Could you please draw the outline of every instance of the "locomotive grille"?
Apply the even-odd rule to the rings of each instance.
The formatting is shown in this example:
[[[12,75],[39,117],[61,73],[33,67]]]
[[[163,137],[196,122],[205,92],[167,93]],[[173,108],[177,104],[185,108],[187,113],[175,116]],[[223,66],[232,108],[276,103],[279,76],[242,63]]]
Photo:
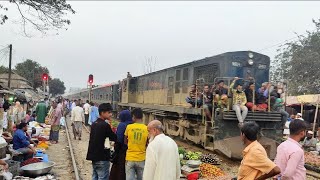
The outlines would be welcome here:
[[[211,64],[197,67],[194,68],[194,81],[195,81],[200,78],[203,78],[205,83],[212,84],[214,84],[214,80],[217,76],[219,73],[219,67],[217,63],[213,63],[215,64]]]

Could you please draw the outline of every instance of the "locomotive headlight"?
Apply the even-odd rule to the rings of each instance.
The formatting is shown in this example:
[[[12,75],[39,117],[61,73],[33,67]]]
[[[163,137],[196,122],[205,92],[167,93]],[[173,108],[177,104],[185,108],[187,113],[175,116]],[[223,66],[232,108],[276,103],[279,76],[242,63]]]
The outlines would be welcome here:
[[[248,62],[249,65],[253,65],[254,63],[255,62],[251,59],[249,59]]]
[[[250,52],[248,55],[250,59],[252,59],[254,55],[252,55],[254,54]]]

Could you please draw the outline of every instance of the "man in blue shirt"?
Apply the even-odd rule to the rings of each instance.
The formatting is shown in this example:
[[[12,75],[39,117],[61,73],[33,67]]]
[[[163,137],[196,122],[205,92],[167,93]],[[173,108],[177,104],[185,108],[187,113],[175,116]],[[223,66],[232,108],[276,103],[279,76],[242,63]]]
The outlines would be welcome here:
[[[24,155],[24,160],[31,158],[32,158],[32,155],[36,152],[33,146],[31,146],[31,143],[36,144],[27,136],[26,131],[27,133],[27,123],[20,123],[18,126],[18,128],[15,132],[13,138],[13,149],[16,150]]]
[[[91,104],[90,120],[91,124],[93,124],[99,117],[99,113],[97,105],[97,103],[92,103],[91,101],[90,106]]]

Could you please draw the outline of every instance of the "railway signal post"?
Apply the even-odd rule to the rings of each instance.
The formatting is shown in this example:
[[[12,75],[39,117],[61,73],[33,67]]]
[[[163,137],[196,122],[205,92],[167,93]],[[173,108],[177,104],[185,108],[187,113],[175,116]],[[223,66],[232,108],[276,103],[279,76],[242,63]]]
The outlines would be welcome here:
[[[46,89],[48,88],[46,88],[48,85],[48,74],[47,73],[43,73],[42,75],[43,85],[43,92],[46,93]]]
[[[94,75],[90,74],[88,79],[89,91],[89,102],[91,102],[92,96],[92,88],[93,80],[93,76]]]

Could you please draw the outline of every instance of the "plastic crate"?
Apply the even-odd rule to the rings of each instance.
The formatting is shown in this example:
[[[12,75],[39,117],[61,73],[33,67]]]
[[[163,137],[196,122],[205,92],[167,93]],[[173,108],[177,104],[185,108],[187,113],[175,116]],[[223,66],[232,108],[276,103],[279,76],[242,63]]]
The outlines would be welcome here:
[[[6,163],[8,164],[9,168],[9,172],[11,172],[13,176],[14,177],[19,175],[20,173],[19,174],[20,166],[20,162],[11,160],[7,160]]]

